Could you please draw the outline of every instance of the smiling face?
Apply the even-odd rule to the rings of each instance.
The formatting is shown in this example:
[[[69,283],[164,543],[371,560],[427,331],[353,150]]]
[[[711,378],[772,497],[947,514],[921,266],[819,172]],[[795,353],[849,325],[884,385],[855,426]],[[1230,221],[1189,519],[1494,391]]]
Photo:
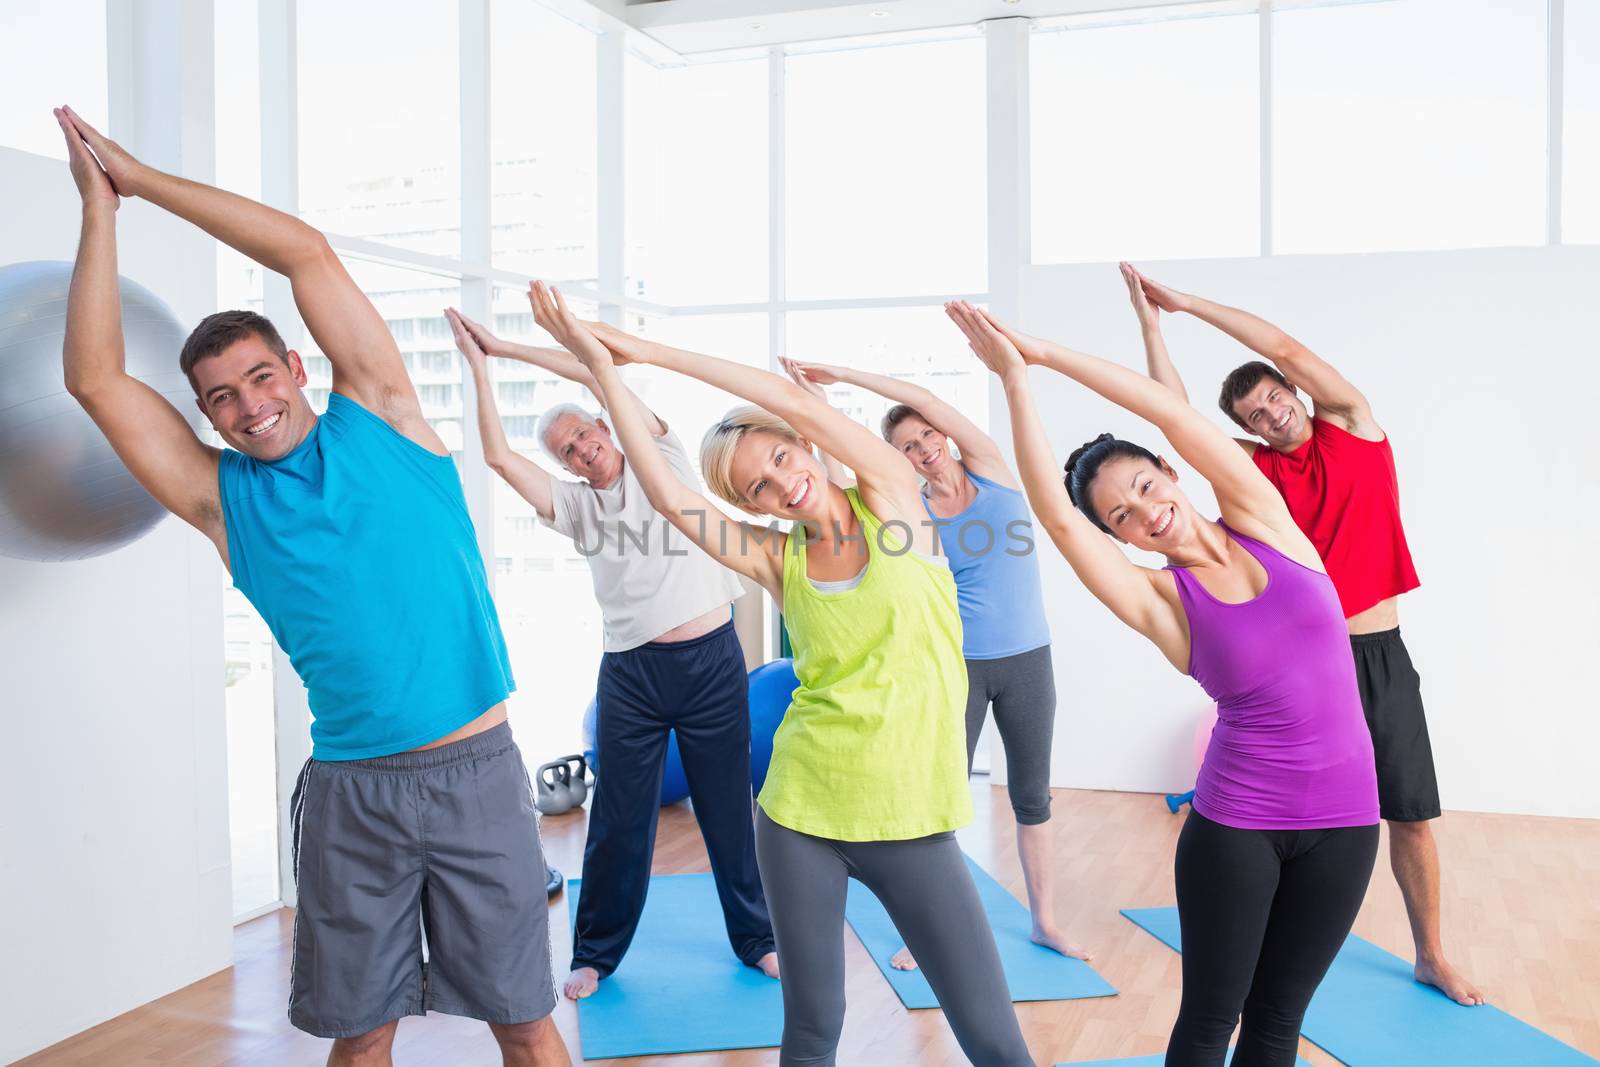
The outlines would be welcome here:
[[[290,350],[282,359],[259,335],[251,334],[194,363],[191,374],[199,408],[230,447],[259,460],[275,460],[287,454],[305,438],[316,420],[303,391],[307,379],[298,354]]]
[[[607,425],[599,418],[591,420],[570,413],[562,416],[547,431],[545,444],[570,473],[585,480],[594,488],[604,488],[612,484],[621,475],[624,461]]]
[[[826,518],[829,483],[824,470],[804,442],[765,431],[753,431],[744,435],[735,448],[729,468],[729,480],[743,498],[740,505],[747,511],[792,520]]]
[[[1088,488],[1088,498],[1095,514],[1118,539],[1147,551],[1169,554],[1192,535],[1197,525],[1194,509],[1178,486],[1176,472],[1163,461],[1152,462],[1142,457],[1117,456],[1104,462],[1097,470]]]
[[[904,455],[923,478],[933,480],[957,462],[951,455],[949,438],[917,415],[906,415],[895,424],[889,435],[889,442]]]
[[[1295,451],[1311,434],[1306,408],[1294,388],[1269,376],[1264,376],[1244,396],[1233,402],[1232,411],[1237,421],[1259,437],[1270,447],[1282,452]]]

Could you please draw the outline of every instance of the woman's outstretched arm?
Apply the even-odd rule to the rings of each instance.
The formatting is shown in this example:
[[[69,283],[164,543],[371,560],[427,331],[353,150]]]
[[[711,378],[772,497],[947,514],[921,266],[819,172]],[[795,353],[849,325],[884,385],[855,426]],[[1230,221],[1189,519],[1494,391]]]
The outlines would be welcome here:
[[[1001,379],[1011,416],[1015,454],[1023,487],[1035,516],[1086,587],[1121,620],[1153,642],[1180,671],[1188,670],[1189,642],[1186,624],[1157,591],[1154,582],[1166,579],[1157,572],[1133,564],[1110,537],[1099,529],[1071,503],[1028,383],[1027,366],[1017,348],[980,311],[961,301],[947,306],[947,313],[963,331],[978,358]]]
[[[911,465],[890,445],[797,384],[768,371],[647,341],[604,324],[586,324],[596,338],[621,359],[659,366],[699,380],[749,401],[789,423],[802,437],[853,468],[869,509],[882,521],[899,520],[913,531],[911,547],[930,556],[939,552],[932,527],[921,504],[918,479]]]
[[[827,473],[829,480],[835,484],[844,487],[854,484],[855,480],[844,465],[828,451],[818,448],[818,455]],[[826,403],[827,399],[822,384],[807,377],[793,360],[780,357],[780,364],[795,383]]]
[[[1237,525],[1241,522],[1262,527],[1279,535],[1273,543],[1295,545],[1304,540],[1277,491],[1235,442],[1169,388],[1124,366],[1015,331],[981,309],[972,309],[1014,345],[1027,364],[1046,367],[1071,378],[1156,426],[1186,462],[1211,484],[1225,519]]]
[[[808,381],[822,385],[840,381],[869,390],[891,401],[914,408],[920,416],[939,432],[948,435],[960,449],[962,463],[972,472],[1008,487],[1017,488],[1016,482],[995,441],[956,408],[928,389],[915,383],[850,367],[795,361],[790,361],[798,373]]]

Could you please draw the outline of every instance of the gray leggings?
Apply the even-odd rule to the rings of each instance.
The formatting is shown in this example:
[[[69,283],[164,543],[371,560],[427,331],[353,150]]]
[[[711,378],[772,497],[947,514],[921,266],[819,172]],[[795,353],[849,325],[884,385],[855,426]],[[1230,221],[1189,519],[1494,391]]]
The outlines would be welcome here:
[[[969,774],[989,704],[993,705],[996,726],[1002,739],[1006,756],[1009,795],[1018,825],[1037,825],[1049,821],[1051,798],[1049,782],[1056,694],[1050,645],[1031,651],[997,659],[981,660],[967,659],[968,683],[966,726]]]
[[[834,1065],[845,1013],[844,916],[848,877],[855,877],[880,899],[931,986],[967,1059],[981,1067],[1033,1067],[1021,1033],[989,923],[953,832],[900,841],[844,842],[807,835],[776,824],[757,806],[756,850],[781,966],[784,1023],[780,1065]]]

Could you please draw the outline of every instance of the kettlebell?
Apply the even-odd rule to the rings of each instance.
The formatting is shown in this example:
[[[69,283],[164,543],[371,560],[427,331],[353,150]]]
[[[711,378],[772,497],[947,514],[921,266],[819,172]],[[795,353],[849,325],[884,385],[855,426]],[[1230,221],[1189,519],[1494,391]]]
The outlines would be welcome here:
[[[590,771],[584,755],[578,754],[566,757],[567,763],[576,765],[572,768],[569,790],[571,799],[571,807],[580,807],[586,799],[590,788]]]
[[[535,806],[542,814],[557,815],[569,811],[573,806],[572,797],[571,766],[566,758],[542,764],[537,770]]]

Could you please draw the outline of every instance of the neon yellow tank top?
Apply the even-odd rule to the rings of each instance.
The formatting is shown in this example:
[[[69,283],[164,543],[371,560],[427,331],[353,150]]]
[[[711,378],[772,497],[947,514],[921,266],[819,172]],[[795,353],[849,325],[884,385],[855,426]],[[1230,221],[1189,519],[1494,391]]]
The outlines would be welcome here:
[[[854,487],[845,490],[867,540],[869,562],[859,585],[841,593],[817,591],[806,576],[806,540],[799,526],[790,534],[783,569],[784,614],[793,645],[799,686],[775,735],[769,773],[758,800],[765,813],[778,824],[813,836],[848,841],[905,840],[953,830],[973,818],[967,779],[964,718],[967,684],[955,583],[949,570],[914,554],[865,507]]]

